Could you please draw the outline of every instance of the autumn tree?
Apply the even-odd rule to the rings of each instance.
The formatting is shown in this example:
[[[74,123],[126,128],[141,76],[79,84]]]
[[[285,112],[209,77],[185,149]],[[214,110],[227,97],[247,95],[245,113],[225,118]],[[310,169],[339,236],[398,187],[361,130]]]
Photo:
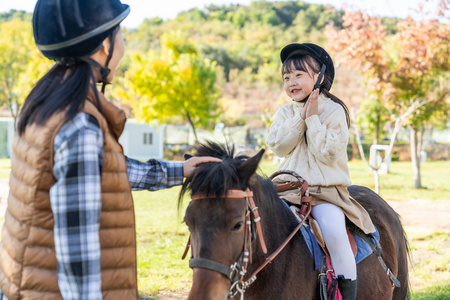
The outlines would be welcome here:
[[[135,115],[138,119],[148,122],[155,120],[162,122],[169,122],[175,117],[180,117],[188,122],[193,129],[196,141],[198,141],[196,130],[199,126],[208,126],[217,116],[216,112],[218,108],[218,90],[215,86],[216,76],[215,63],[200,56],[194,46],[186,41],[179,33],[164,34],[161,40],[161,52],[151,51],[147,53],[135,53],[131,55],[131,64],[125,74],[125,84],[127,90],[118,96],[127,99],[132,108]]]
[[[330,52],[336,53],[337,60],[343,64],[365,75],[368,93],[378,99],[380,103],[390,110],[392,115],[402,122],[396,122],[397,126],[404,124],[409,126],[411,134],[411,152],[413,167],[415,187],[421,188],[420,163],[420,143],[417,138],[417,133],[419,129],[424,127],[434,114],[448,104],[448,85],[446,80],[450,66],[448,58],[450,54],[450,25],[441,23],[435,19],[416,21],[410,18],[398,22],[398,33],[394,36],[388,37],[385,33],[386,27],[382,25],[380,19],[358,12],[354,13],[348,12],[344,16],[344,29],[338,31],[330,26],[326,30]],[[391,137],[391,149],[394,142]]]

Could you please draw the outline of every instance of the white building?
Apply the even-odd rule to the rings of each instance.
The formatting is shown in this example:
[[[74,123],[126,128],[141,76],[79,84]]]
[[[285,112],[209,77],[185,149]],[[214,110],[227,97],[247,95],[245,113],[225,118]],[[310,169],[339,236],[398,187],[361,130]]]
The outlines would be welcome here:
[[[155,121],[153,125],[137,123],[134,119],[128,119],[126,123],[124,131],[119,140],[120,144],[123,146],[124,152],[128,157],[142,160],[146,160],[152,158],[159,159],[163,159],[164,153],[164,126],[158,126]]]
[[[123,147],[125,155],[135,159],[146,160],[152,158],[159,159],[163,159],[164,133],[164,126],[157,126],[156,121],[153,126],[146,124],[139,124],[133,119],[128,119],[124,131],[120,137],[119,141]],[[13,118],[0,118],[0,157],[10,157],[12,153],[12,142],[14,134],[14,122]]]

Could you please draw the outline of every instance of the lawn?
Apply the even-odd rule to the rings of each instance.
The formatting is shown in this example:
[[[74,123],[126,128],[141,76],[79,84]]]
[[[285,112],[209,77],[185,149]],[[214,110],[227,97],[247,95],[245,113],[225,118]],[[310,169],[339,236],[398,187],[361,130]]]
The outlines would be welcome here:
[[[134,193],[136,213],[138,249],[138,280],[140,295],[145,298],[160,297],[164,294],[183,293],[189,288],[192,272],[188,266],[188,261],[180,260],[188,238],[188,232],[182,221],[183,209],[177,212],[177,198],[179,191],[179,186],[171,189],[153,192],[140,191]],[[381,175],[381,195],[387,200],[429,199],[433,201],[450,200],[450,161],[428,162],[422,164],[422,182],[425,189],[413,190],[413,180],[411,164],[407,162],[392,162],[391,167],[391,174]],[[450,274],[449,228],[430,234],[424,234],[416,233],[408,237],[412,250],[438,252],[440,255],[438,260],[422,260],[415,267],[413,277],[423,283],[421,288],[412,290],[412,299],[450,299],[450,277],[435,278],[433,274]],[[374,185],[373,175],[362,161],[351,161],[349,165],[353,184],[363,185],[373,189]],[[277,167],[267,160],[261,163],[260,174],[271,175]],[[0,178],[8,178],[9,170],[9,160],[0,158]],[[185,199],[184,208],[189,200]],[[4,221],[0,216],[0,224]]]
[[[183,226],[181,216],[176,212],[178,188],[173,188],[169,190],[153,192],[135,192],[137,212],[139,269],[139,288],[143,297],[159,297],[163,293],[169,291],[184,292],[189,286],[189,282],[192,272],[188,266],[188,262],[180,259],[188,238],[187,229]],[[424,199],[437,200],[450,200],[450,162],[429,162],[422,164],[422,176],[423,184],[427,189],[414,190],[411,166],[409,162],[393,162],[391,166],[392,173],[381,176],[381,194],[385,199],[392,200]],[[417,277],[417,281],[423,281],[423,288],[412,290],[412,299],[450,299],[450,278],[431,278],[436,271],[445,270],[439,274],[450,275],[450,252],[438,248],[445,247],[450,243],[449,232],[437,232],[425,236],[417,234],[410,237],[410,246],[420,253],[427,251],[441,251],[442,256],[435,260],[421,260],[415,265],[413,277]],[[359,161],[353,161],[349,164],[353,183],[374,189],[373,175],[365,164]],[[276,166],[269,161],[262,161],[259,173],[269,175],[276,171]]]

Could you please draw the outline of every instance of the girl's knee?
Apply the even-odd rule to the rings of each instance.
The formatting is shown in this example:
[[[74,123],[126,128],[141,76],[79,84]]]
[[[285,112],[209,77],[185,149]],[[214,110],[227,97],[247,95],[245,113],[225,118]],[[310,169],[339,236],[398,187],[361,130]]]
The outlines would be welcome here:
[[[338,228],[335,226],[325,226],[325,228],[321,228],[323,236],[328,248],[334,248],[334,249],[338,248],[344,243],[349,240],[348,239],[347,233],[345,227],[343,228]]]

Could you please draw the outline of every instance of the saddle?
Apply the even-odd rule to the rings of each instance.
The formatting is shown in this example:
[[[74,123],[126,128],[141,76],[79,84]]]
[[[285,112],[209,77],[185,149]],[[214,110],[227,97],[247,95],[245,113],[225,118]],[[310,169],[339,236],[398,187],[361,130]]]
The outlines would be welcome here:
[[[299,221],[303,220],[305,208],[310,204],[312,198],[307,194],[308,184],[303,178],[293,171],[287,170],[283,170],[275,173],[270,177],[275,185],[278,194],[280,198],[290,205],[290,208]],[[324,241],[323,235],[318,222],[314,219],[312,215],[308,215],[308,219],[309,225],[318,243],[321,247],[325,254],[329,257],[329,254]],[[347,235],[355,258],[359,249],[356,242],[348,227],[347,228]],[[276,177],[283,174],[293,176],[296,180],[288,182],[277,180]]]

